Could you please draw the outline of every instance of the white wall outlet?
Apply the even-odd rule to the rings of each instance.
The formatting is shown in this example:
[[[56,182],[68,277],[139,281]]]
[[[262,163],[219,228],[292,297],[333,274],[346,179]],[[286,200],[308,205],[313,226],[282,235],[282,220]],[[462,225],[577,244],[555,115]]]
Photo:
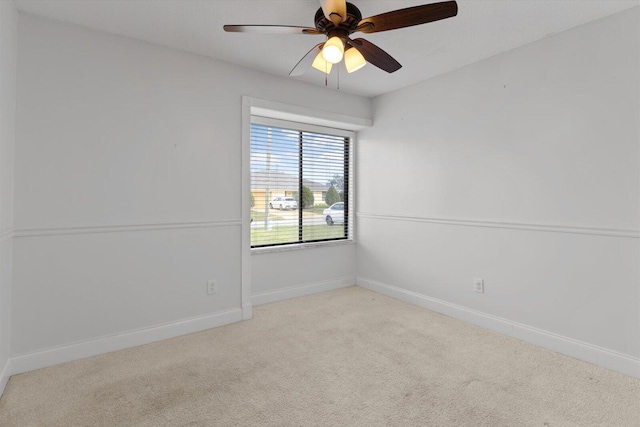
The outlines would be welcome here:
[[[217,293],[217,285],[215,280],[209,280],[207,283],[207,294],[209,294],[209,295]]]
[[[479,278],[474,278],[474,286],[475,292],[482,293],[484,293],[484,283],[483,279]]]

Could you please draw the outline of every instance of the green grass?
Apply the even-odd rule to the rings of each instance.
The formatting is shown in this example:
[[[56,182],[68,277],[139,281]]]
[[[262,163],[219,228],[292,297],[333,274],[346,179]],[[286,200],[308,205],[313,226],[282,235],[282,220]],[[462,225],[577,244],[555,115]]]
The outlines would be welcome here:
[[[298,226],[281,226],[273,225],[271,231],[268,231],[263,228],[251,228],[251,244],[254,245],[278,243],[298,242]],[[344,226],[313,225],[303,227],[303,240],[307,241],[312,240],[338,238],[344,237]]]
[[[255,221],[264,221],[265,219],[265,215],[264,211],[258,211],[252,210],[251,213],[251,218]],[[282,216],[276,215],[272,213],[269,214],[269,219],[272,220],[280,220],[284,219]]]
[[[327,205],[322,205],[320,206],[315,206],[308,208],[304,208],[303,211],[308,212],[316,213],[321,215],[324,212],[322,211],[328,207]]]

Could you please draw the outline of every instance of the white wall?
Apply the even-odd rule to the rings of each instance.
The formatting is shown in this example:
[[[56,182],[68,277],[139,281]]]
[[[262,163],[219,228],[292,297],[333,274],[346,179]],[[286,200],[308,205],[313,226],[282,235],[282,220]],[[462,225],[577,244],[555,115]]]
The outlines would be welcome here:
[[[358,283],[597,362],[640,377],[640,7],[553,36],[374,100],[374,127],[359,132],[358,170]],[[473,277],[485,278],[485,294],[473,292]]]
[[[0,1],[0,8],[0,396],[8,378],[7,364],[9,355],[10,333],[10,318],[12,271],[12,258],[13,202],[13,173],[15,130],[16,70],[17,14],[13,1]]]
[[[284,299],[351,286],[355,284],[356,248],[356,243],[348,243],[310,249],[294,250],[282,252],[261,253],[253,254],[251,258],[252,276],[253,304],[268,303]]]
[[[14,306],[12,322],[12,356],[24,361],[33,359],[33,352],[129,332],[182,320],[239,310],[241,303],[241,187],[242,95],[362,117],[370,118],[370,100],[222,63],[214,60],[138,41],[21,14],[18,33],[18,86],[15,187]],[[354,256],[337,260],[342,270],[355,274]],[[206,280],[216,278],[219,290],[215,296],[206,296]],[[302,263],[316,260],[310,251]],[[23,370],[35,366],[25,362]]]

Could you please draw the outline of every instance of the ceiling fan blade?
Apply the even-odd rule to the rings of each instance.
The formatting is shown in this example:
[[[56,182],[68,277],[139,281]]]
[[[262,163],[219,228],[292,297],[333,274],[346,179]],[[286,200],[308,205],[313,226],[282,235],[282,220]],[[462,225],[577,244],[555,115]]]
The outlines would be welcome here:
[[[316,35],[318,34],[323,34],[314,28],[308,27],[292,26],[270,25],[224,25],[223,27],[226,32],[260,33],[265,34],[309,34]]]
[[[346,0],[320,0],[321,7],[325,17],[333,22],[336,27],[347,18],[347,13]]]
[[[358,30],[364,33],[371,33],[403,28],[449,18],[457,15],[458,7],[456,1],[442,2],[396,10],[367,18],[361,20],[358,25]]]
[[[403,66],[382,49],[370,42],[361,38],[349,40],[349,44],[360,52],[364,57],[367,62],[389,73],[392,73],[400,69]]]
[[[291,76],[299,76],[306,72],[311,66],[315,58],[321,50],[321,48],[324,43],[320,43],[313,47],[294,67],[289,74]]]

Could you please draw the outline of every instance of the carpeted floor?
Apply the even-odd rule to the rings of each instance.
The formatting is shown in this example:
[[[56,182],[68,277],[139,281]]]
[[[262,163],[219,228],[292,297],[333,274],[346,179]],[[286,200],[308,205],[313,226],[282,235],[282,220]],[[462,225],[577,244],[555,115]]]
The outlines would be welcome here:
[[[65,364],[12,377],[0,402],[0,426],[383,426],[640,426],[640,381],[356,287],[346,289],[255,307],[253,320]]]

